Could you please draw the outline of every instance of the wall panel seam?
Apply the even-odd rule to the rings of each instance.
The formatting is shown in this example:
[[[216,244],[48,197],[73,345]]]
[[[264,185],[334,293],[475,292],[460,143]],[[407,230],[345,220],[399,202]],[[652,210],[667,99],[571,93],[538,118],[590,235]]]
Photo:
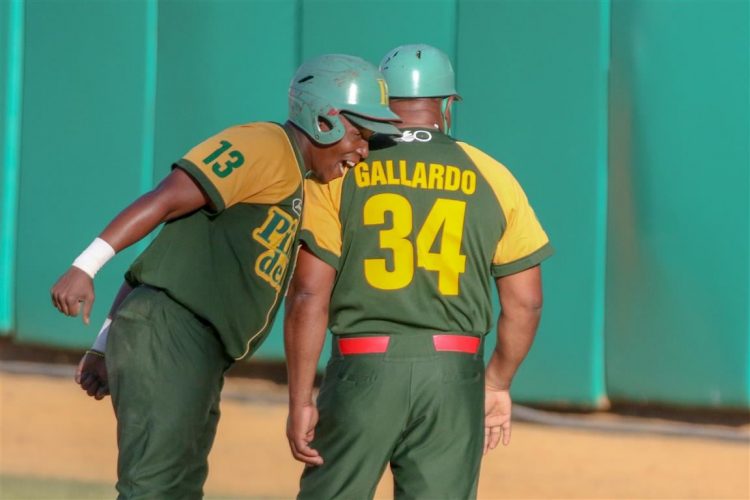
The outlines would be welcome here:
[[[145,7],[144,73],[141,152],[141,158],[139,188],[139,193],[143,194],[151,190],[155,183],[155,170],[154,166],[155,158],[155,130],[158,62],[158,0],[147,0]],[[135,246],[136,253],[141,253],[148,245],[154,236],[154,231],[148,236],[139,241]]]
[[[4,97],[5,119],[5,132],[2,170],[3,180],[2,207],[0,214],[0,272],[4,278],[0,281],[0,331],[10,331],[14,326],[15,294],[15,277],[18,213],[18,191],[20,172],[20,157],[22,106],[24,16],[24,0],[10,0],[7,39],[6,93]]]
[[[592,311],[592,330],[593,334],[591,363],[592,369],[592,389],[595,402],[600,399],[606,397],[605,327],[607,239],[608,183],[609,160],[608,155],[609,74],[611,39],[611,0],[599,0],[599,50],[597,67],[600,72],[600,92],[597,97],[599,114],[597,122],[596,181],[596,202],[594,282],[594,301]]]

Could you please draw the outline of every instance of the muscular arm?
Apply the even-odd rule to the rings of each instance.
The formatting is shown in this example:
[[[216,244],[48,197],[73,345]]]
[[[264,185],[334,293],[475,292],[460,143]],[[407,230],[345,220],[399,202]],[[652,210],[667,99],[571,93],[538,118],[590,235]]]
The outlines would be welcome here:
[[[285,304],[284,339],[288,374],[289,396],[289,414],[287,424],[287,435],[292,453],[295,459],[311,465],[320,465],[324,461],[317,451],[309,447],[318,418],[317,409],[313,400],[313,387],[318,362],[325,338],[328,319],[328,307],[336,273],[333,268],[313,255],[303,246],[300,250],[293,278],[290,285]]]
[[[501,312],[497,327],[497,345],[487,368],[486,379],[488,387],[495,389],[508,390],[517,370],[529,351],[533,342],[541,315],[542,301],[541,271],[539,265],[519,273],[499,278],[496,282],[501,308]]]
[[[117,253],[142,239],[160,224],[195,211],[210,203],[209,199],[196,183],[193,178],[181,169],[176,168],[153,190],[143,195],[117,215],[103,231],[99,237],[108,242]]]
[[[497,279],[496,283],[501,307],[501,312],[497,327],[497,344],[486,370],[485,381],[485,452],[496,447],[502,434],[502,441],[505,446],[510,443],[511,429],[511,412],[512,404],[509,391],[513,378],[529,351],[533,342],[541,315],[542,301],[541,269],[538,265],[524,271]]]
[[[116,216],[99,236],[118,252],[143,238],[160,224],[194,211],[208,204],[210,200],[189,175],[180,169],[174,169],[156,188],[140,197]],[[61,278],[56,282],[51,291],[53,305],[65,315],[77,316],[83,303],[83,321],[88,324],[94,297],[93,281],[86,273],[75,267],[71,266]]]

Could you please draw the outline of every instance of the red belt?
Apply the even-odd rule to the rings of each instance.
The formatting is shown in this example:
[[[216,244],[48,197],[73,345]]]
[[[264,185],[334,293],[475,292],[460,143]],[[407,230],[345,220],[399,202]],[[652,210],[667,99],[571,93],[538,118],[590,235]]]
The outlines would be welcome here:
[[[387,351],[390,339],[390,336],[371,336],[369,337],[349,337],[337,339],[339,351],[342,355],[354,355],[359,354],[382,353]],[[433,335],[433,344],[436,351],[443,351],[460,352],[473,354],[477,353],[481,342],[481,338],[472,336],[445,334]]]

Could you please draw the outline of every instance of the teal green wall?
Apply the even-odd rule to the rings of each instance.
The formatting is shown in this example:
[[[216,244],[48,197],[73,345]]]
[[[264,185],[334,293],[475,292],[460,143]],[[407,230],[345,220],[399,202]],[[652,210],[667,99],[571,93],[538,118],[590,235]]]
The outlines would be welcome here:
[[[556,249],[556,255],[543,265],[546,301],[535,347],[519,373],[515,386],[519,400],[574,403],[593,407],[604,397],[603,345],[604,255],[606,203],[606,131],[607,67],[609,35],[607,2],[530,2],[502,1],[460,3],[458,26],[459,38],[457,60],[459,90],[463,96],[458,123],[460,134],[500,160],[517,175]]]
[[[147,65],[150,34],[149,11],[155,4],[144,2],[111,2],[26,0],[23,94],[23,109],[16,273],[16,336],[20,341],[53,343],[64,346],[81,346],[90,342],[106,314],[125,267],[135,255],[133,248],[120,254],[96,278],[97,299],[91,326],[86,330],[79,320],[66,319],[50,306],[49,289],[57,278],[116,213],[152,183],[151,158],[143,157],[153,134],[148,125],[149,99],[146,93],[149,71]]]
[[[748,195],[750,168],[750,81],[748,76],[750,53],[750,10],[746,1],[653,2],[632,0],[613,3],[612,64],[610,102],[610,194],[607,300],[607,385],[610,399],[720,406],[747,406],[750,401],[749,309],[750,213]]]
[[[481,0],[250,0],[246,1],[178,0],[7,0],[0,3],[0,89],[4,107],[0,116],[0,151],[17,159],[18,184],[6,163],[0,181],[3,206],[0,245],[0,331],[14,330],[18,342],[84,347],[91,342],[130,261],[145,242],[119,255],[96,277],[97,299],[91,328],[59,314],[49,305],[48,288],[119,210],[166,175],[172,162],[197,142],[229,125],[256,120],[284,121],[288,81],[300,61],[327,52],[352,52],[377,63],[385,52],[397,44],[424,42],[438,46],[454,58],[462,101],[457,105],[454,133],[505,162],[523,184],[558,253],[544,265],[545,309],[537,341],[514,386],[516,400],[596,407],[606,398],[683,404],[748,406],[750,382],[748,148],[748,23],[748,3],[739,0],[710,2]],[[257,357],[280,360],[283,354],[280,320]],[[21,86],[9,93],[13,66]],[[5,102],[17,103],[18,113],[9,112]],[[12,51],[12,32],[22,43]],[[16,140],[11,132],[14,122],[21,128]]]
[[[297,3],[293,0],[227,2],[160,0],[159,5],[158,50],[158,73],[156,117],[155,181],[166,175],[171,164],[196,143],[228,126],[255,120],[284,121],[286,116],[287,87],[292,74],[298,65],[297,30]]]

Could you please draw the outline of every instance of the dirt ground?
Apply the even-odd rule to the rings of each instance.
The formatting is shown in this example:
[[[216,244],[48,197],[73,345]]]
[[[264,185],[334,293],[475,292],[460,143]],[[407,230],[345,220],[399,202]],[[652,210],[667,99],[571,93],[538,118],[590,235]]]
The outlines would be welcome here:
[[[491,452],[483,462],[479,494],[480,499],[634,498],[669,499],[707,498],[750,499],[750,449],[747,444],[703,439],[598,432],[564,429],[518,422],[514,426],[511,446]],[[116,466],[115,421],[109,399],[99,402],[89,398],[68,379],[0,373],[0,474],[109,483],[114,483]],[[263,381],[230,378],[227,382],[218,435],[210,459],[211,470],[206,488],[207,495],[235,498],[290,498],[294,496],[301,466],[290,457],[284,433],[286,411],[284,387]],[[389,479],[386,475],[378,490],[377,498],[391,498]]]

